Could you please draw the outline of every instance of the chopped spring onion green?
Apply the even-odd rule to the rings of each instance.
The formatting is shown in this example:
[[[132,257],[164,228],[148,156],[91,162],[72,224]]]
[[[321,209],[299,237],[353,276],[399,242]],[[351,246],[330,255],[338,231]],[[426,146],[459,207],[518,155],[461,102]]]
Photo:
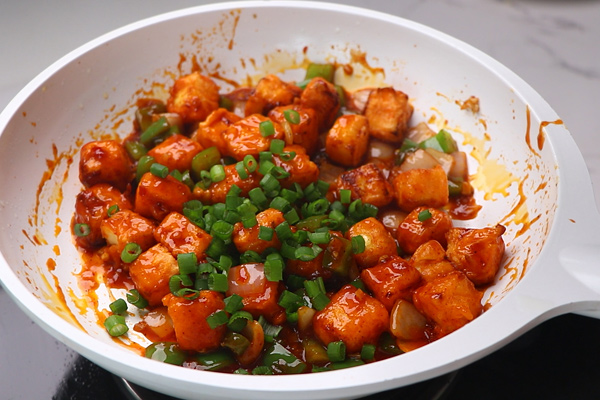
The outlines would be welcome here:
[[[193,157],[191,167],[191,174],[194,179],[199,180],[200,178],[201,171],[205,171],[210,170],[211,167],[219,163],[221,158],[221,154],[217,148],[213,146],[201,151]]]
[[[131,242],[126,244],[122,251],[120,256],[121,260],[125,263],[130,263],[136,260],[138,257],[142,252],[142,250],[140,246],[136,243]]]
[[[243,308],[243,299],[241,296],[236,294],[232,294],[232,295],[225,298],[224,300],[225,306],[225,310],[231,314],[235,313]]]
[[[223,165],[219,164],[218,164],[211,166],[210,173],[210,177],[212,182],[219,182],[225,179],[226,176],[225,171]]]
[[[418,220],[421,222],[423,222],[428,220],[433,217],[429,209],[425,209],[425,210],[420,211],[418,215]]]
[[[284,117],[290,124],[298,124],[302,121],[300,115],[297,110],[291,109],[290,109],[283,111]]]
[[[227,324],[227,323],[229,319],[225,311],[223,310],[218,310],[207,317],[206,320],[212,330],[222,325]]]
[[[169,173],[169,171],[168,167],[158,163],[153,163],[150,167],[150,171],[153,175],[163,179],[167,177]]]
[[[264,263],[264,269],[265,275],[267,280],[277,282],[283,280],[283,272],[285,265],[283,258],[280,254],[276,253],[268,254]]]
[[[282,153],[285,146],[285,141],[280,139],[272,139],[270,145],[270,153],[278,155]]]
[[[124,313],[127,309],[127,303],[122,299],[118,299],[109,304],[109,308],[110,308],[113,314],[120,314]]]
[[[259,123],[259,129],[260,133],[263,137],[267,137],[271,136],[275,134],[275,129],[273,124],[271,120],[266,120]]]
[[[340,362],[345,360],[346,356],[346,344],[342,341],[336,341],[334,342],[330,342],[327,347],[327,354],[330,361],[335,362]]]
[[[144,308],[148,306],[148,301],[142,297],[138,290],[136,289],[132,289],[127,293],[126,297],[128,302],[138,308]]]
[[[362,360],[367,361],[369,361],[374,360],[375,356],[376,346],[372,344],[364,344],[361,349],[360,355]]]
[[[240,332],[244,329],[248,322],[253,320],[252,315],[248,312],[240,310],[232,314],[227,325],[230,330],[236,332]]]
[[[209,289],[219,292],[226,292],[228,288],[228,284],[227,275],[215,272],[210,274],[208,280],[208,285]]]
[[[364,237],[361,235],[356,235],[358,236],[353,236],[351,239],[352,252],[355,254],[360,254],[364,252],[366,246]]]
[[[74,224],[73,230],[75,235],[78,237],[85,237],[89,235],[91,233],[91,229],[89,225],[85,223],[76,223],[78,224]]]
[[[273,239],[274,229],[266,226],[259,226],[258,239],[266,241],[269,241]]]
[[[183,253],[177,255],[177,261],[180,274],[189,275],[187,274],[195,273],[197,269],[197,257],[195,253],[191,252],[192,253]]]
[[[104,325],[109,334],[114,337],[120,336],[124,334],[128,331],[128,327],[125,323],[125,318],[121,315],[111,315],[104,321]]]

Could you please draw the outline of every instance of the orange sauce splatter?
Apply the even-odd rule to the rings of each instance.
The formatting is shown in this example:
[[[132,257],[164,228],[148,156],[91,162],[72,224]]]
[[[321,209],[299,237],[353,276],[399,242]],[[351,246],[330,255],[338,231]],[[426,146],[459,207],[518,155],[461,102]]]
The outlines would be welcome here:
[[[526,128],[525,141],[531,152],[537,156],[539,156],[539,152],[538,154],[535,149],[532,147],[531,142],[530,136],[531,124],[531,119],[530,110],[528,106],[526,108]]]
[[[542,121],[540,124],[539,130],[537,138],[537,142],[539,150],[542,150],[545,142],[545,138],[544,129],[547,126],[551,124],[560,125],[564,122],[560,119],[558,119],[554,121]]]

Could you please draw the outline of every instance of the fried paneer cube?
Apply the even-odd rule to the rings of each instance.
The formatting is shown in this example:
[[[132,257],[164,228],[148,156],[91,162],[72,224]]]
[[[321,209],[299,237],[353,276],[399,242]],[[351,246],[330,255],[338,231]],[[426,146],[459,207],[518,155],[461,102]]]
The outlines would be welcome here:
[[[275,75],[270,74],[260,79],[246,102],[244,112],[246,117],[253,114],[266,114],[272,109],[278,106],[283,106],[292,104],[297,97],[301,95],[301,89],[293,84],[285,82]]]
[[[438,241],[434,240],[431,240],[418,247],[409,260],[410,264],[419,271],[424,281],[429,282],[437,278],[447,274],[455,270],[452,264],[446,259],[446,251]]]
[[[368,121],[370,135],[375,138],[392,143],[401,143],[408,128],[408,124],[413,112],[413,108],[406,94],[391,87],[374,89],[369,96],[365,107],[364,114]]]
[[[419,246],[430,240],[436,240],[443,246],[447,245],[445,235],[452,227],[452,218],[444,211],[428,207],[417,207],[407,215],[398,228],[396,237],[399,245],[402,250],[409,254],[414,253]]]
[[[146,217],[154,219],[158,221],[162,220],[166,215],[173,211],[182,212],[184,203],[192,199],[191,191],[188,186],[170,175],[165,178],[158,177],[149,172],[142,176],[136,191],[134,211]]]
[[[132,162],[126,150],[120,143],[115,140],[100,140],[86,143],[80,150],[79,173],[79,178],[82,184],[88,188],[97,184],[104,183],[109,184],[123,192],[130,183],[134,176],[134,171]]]
[[[391,182],[398,207],[402,210],[408,212],[420,206],[425,206],[434,208],[438,208],[442,207],[448,203],[449,199],[448,181],[446,173],[441,166],[437,165],[433,168],[427,169],[413,169],[405,171],[401,171],[395,170],[392,175]]]
[[[128,243],[136,243],[144,251],[148,249],[156,243],[154,236],[154,231],[155,225],[153,221],[142,216],[128,209],[124,209],[117,212],[108,218],[101,221],[101,232],[108,245],[114,246],[117,254],[120,254]]]
[[[83,190],[76,196],[75,207],[75,211],[72,223],[72,228],[75,234],[75,240],[78,246],[88,250],[92,250],[105,244],[105,240],[102,236],[101,227],[102,221],[108,217],[108,211],[111,206],[116,206],[121,210],[130,209],[133,207],[128,197],[113,186],[105,183],[98,184]]]
[[[413,303],[418,310],[430,320],[434,322],[434,333],[436,337],[441,337],[452,332],[478,317],[484,311],[481,302],[483,294],[479,292],[465,274],[459,271],[454,271],[444,276],[427,283],[416,290],[413,296]]]
[[[169,168],[170,171],[177,170],[183,172],[191,168],[192,160],[196,154],[203,150],[202,146],[197,142],[181,134],[176,134],[171,136],[164,141],[148,151],[148,155],[154,157],[155,161],[156,162]]]
[[[364,203],[371,204],[378,207],[382,207],[392,202],[394,198],[394,194],[392,186],[385,177],[382,171],[373,163],[369,163],[340,174],[336,181],[336,186],[338,190],[346,189],[351,191],[351,196],[352,200],[360,199]]]
[[[379,337],[389,326],[389,313],[383,304],[363,291],[351,285],[346,285],[333,295],[329,303],[322,310],[317,312],[313,318],[313,326],[314,332],[318,339],[326,345],[331,342],[344,341],[348,353],[359,352],[364,344],[376,344]]]
[[[163,244],[158,243],[138,256],[136,260],[131,263],[129,267],[129,274],[141,296],[147,300],[150,306],[160,305],[163,297],[170,293],[169,281],[172,276],[179,273],[179,267],[176,259]]]
[[[205,250],[208,248],[212,240],[212,236],[199,227],[194,224],[185,216],[177,212],[170,212],[162,221],[154,231],[154,235],[156,240],[161,243],[175,256],[179,254],[195,253],[198,260],[203,258]]]
[[[257,157],[260,152],[269,150],[272,139],[282,139],[284,136],[283,128],[277,123],[273,122],[266,117],[259,114],[253,114],[234,123],[227,128],[222,134],[226,147],[224,155],[230,156],[241,162],[247,154]],[[260,128],[260,123],[271,123],[274,133],[269,136],[262,136]]]
[[[413,289],[420,283],[421,279],[420,273],[404,259],[398,256],[392,256],[372,267],[363,270],[360,276],[362,280],[373,295],[378,300],[386,307],[388,311],[391,311],[396,301],[400,299],[411,300]]]
[[[206,149],[214,146],[219,150],[220,154],[225,154],[227,150],[226,142],[223,136],[223,132],[231,125],[241,120],[241,117],[234,113],[224,108],[219,108],[211,113],[206,119],[199,124],[197,129],[193,134],[191,138],[192,140],[196,140],[202,147]]]
[[[235,223],[232,238],[234,244],[238,252],[242,253],[246,251],[254,251],[261,255],[267,249],[272,248],[279,249],[281,244],[276,234],[273,234],[272,239],[268,240],[264,240],[259,238],[261,227],[269,228],[274,230],[277,226],[285,221],[282,212],[273,208],[269,208],[256,215],[257,223],[254,227],[245,228],[242,222]]]
[[[327,154],[330,159],[339,164],[348,167],[356,167],[360,163],[367,151],[369,142],[369,134],[367,118],[365,116],[357,114],[346,114],[337,118],[333,125],[329,130],[326,136],[325,145],[325,149]]]
[[[225,306],[222,293],[210,290],[201,290],[198,297],[192,300],[181,297],[177,297],[170,293],[164,297],[162,302],[168,309],[168,313],[172,320],[177,342],[181,349],[196,352],[205,353],[218,349],[227,331],[227,326],[224,324],[211,329],[206,319],[213,313],[224,310]]]
[[[392,236],[381,222],[375,218],[369,217],[353,225],[346,234],[347,237],[350,241],[352,237],[360,235],[363,237],[365,244],[365,249],[362,253],[354,254],[354,258],[358,266],[362,269],[371,267],[377,264],[383,256],[397,255],[396,243]]]
[[[300,99],[300,105],[306,108],[310,108],[314,110],[319,124],[319,131],[323,132],[330,128],[336,119],[341,106],[339,95],[334,85],[320,77],[315,77],[310,81],[302,92]]]
[[[248,192],[252,189],[259,186],[260,181],[262,177],[256,172],[249,174],[247,178],[242,179],[237,172],[234,164],[224,166],[225,174],[225,179],[221,181],[212,183],[209,187],[205,189],[198,185],[195,186],[193,193],[194,198],[201,201],[204,204],[224,203],[226,199],[226,195],[234,185],[241,189],[240,196],[247,196]]]
[[[286,143],[302,146],[309,155],[314,153],[317,149],[319,141],[319,130],[318,121],[314,109],[303,107],[297,103],[292,105],[276,107],[267,114],[269,118],[283,126],[287,122],[290,129],[292,138],[291,143],[286,134]],[[294,112],[293,111],[297,112],[299,119],[297,123],[289,122],[286,117],[286,113]]]
[[[262,315],[270,322],[274,324],[280,324],[284,322],[286,318],[285,310],[278,303],[281,293],[280,282],[271,281],[267,280],[264,269],[264,264],[260,263],[248,263],[230,268],[228,272],[228,289],[225,295],[230,296],[235,293],[243,298],[243,310],[252,314],[254,318],[258,318]]]
[[[197,71],[176,80],[170,91],[170,96],[167,101],[167,110],[171,113],[176,113],[180,115],[184,123],[188,123],[199,122],[205,120],[209,114],[218,108],[220,99],[219,88],[211,78],[202,75]]]
[[[290,160],[284,160],[281,155],[273,155],[273,163],[277,166],[282,167],[285,171],[289,173],[288,177],[280,180],[281,186],[288,188],[294,183],[298,183],[303,188],[316,181],[319,176],[319,168],[306,152],[304,148],[298,145],[293,145],[289,146],[285,146],[283,150],[284,153],[294,152],[295,156]]]
[[[493,281],[500,266],[505,250],[505,244],[502,236],[505,231],[505,227],[499,224],[493,227],[489,227],[476,229],[464,228],[454,228],[449,231],[446,236],[448,242],[447,253],[447,257],[457,270],[461,271],[476,285],[484,285]]]

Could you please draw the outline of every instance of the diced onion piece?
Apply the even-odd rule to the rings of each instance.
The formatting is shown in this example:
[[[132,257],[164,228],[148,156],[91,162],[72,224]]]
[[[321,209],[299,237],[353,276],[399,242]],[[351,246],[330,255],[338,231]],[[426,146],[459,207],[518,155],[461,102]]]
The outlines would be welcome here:
[[[442,167],[446,173],[448,175],[452,168],[454,164],[454,159],[451,155],[432,148],[428,148],[424,150],[432,155]]]
[[[176,113],[161,113],[163,114],[158,114],[159,117],[165,117],[170,127],[176,126],[178,127],[180,131],[182,131],[183,125],[183,121],[180,115]]]
[[[285,139],[285,144],[289,146],[294,144],[294,134],[292,129],[290,125],[287,120],[283,120],[281,123],[284,129]]]
[[[373,89],[361,89],[353,92],[349,97],[347,103],[347,109],[351,110],[360,114],[363,114],[369,97]]]
[[[385,160],[394,157],[394,152],[395,148],[388,143],[383,142],[378,140],[371,140],[369,145],[368,154],[370,159],[381,159]]]
[[[311,328],[312,324],[312,320],[316,312],[316,310],[312,308],[304,306],[298,307],[298,328],[300,332],[307,332]]]
[[[320,164],[320,172],[319,179],[330,184],[334,183],[337,179],[341,173],[345,172],[345,169],[337,166],[325,161]]]
[[[249,321],[241,333],[250,341],[250,343],[244,352],[240,355],[236,357],[241,365],[249,365],[255,362],[262,353],[262,350],[264,346],[264,332],[262,327],[259,322],[252,320],[254,321]]]
[[[416,308],[413,304],[405,300],[400,299],[395,303],[390,316],[390,330],[393,335],[400,339],[407,340],[418,340],[424,338],[424,331],[426,327],[426,319]]]
[[[390,231],[394,233],[396,232],[399,226],[405,218],[407,214],[406,212],[396,209],[392,209],[384,211],[380,214],[380,219],[384,226]]]
[[[408,153],[404,159],[399,169],[404,172],[413,169],[429,169],[433,168],[439,164],[437,160],[430,154],[426,151],[422,149],[417,149],[416,151]]]
[[[407,133],[406,138],[418,143],[435,136],[437,134],[424,122],[422,122],[410,128]]]
[[[151,311],[143,317],[143,321],[144,321],[148,329],[152,331],[160,340],[164,340],[173,334],[174,330],[173,326],[172,321],[167,311],[166,307],[161,307]]]
[[[468,170],[467,157],[465,152],[461,151],[456,151],[451,154],[452,158],[453,158],[454,162],[452,167],[448,173],[449,178],[455,178],[461,179],[464,181],[468,181]]]

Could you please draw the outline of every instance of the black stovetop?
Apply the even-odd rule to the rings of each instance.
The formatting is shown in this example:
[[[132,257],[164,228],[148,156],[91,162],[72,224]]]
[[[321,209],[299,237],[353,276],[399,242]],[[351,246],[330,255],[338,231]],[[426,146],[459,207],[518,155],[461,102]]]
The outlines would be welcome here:
[[[547,321],[502,349],[455,373],[413,386],[369,397],[369,400],[412,400],[531,399],[600,399],[600,320],[570,314]],[[13,303],[0,286],[0,400],[34,400],[39,399],[68,400],[161,400],[166,398],[128,385],[118,378],[85,359],[55,340],[37,326]]]

